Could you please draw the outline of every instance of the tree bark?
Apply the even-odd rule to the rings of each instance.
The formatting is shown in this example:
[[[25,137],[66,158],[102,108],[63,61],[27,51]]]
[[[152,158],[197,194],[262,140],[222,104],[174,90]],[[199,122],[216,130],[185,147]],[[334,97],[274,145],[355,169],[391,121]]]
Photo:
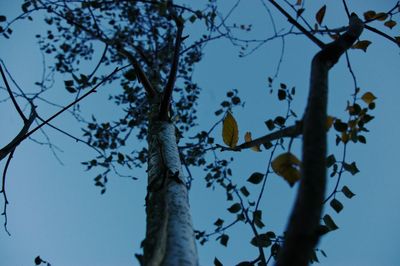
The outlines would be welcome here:
[[[177,266],[178,265],[198,265],[198,258],[188,200],[188,192],[184,180],[175,134],[175,127],[173,123],[159,120],[159,100],[152,103],[149,125],[148,141],[149,149],[148,174],[148,193],[146,199],[147,227],[146,236],[144,243],[144,265],[154,266],[163,265]]]
[[[285,243],[279,255],[276,266],[302,266],[308,265],[313,251],[319,240],[320,236],[318,230],[320,223],[323,206],[323,201],[325,196],[326,176],[326,158],[327,142],[326,138],[328,79],[328,72],[336,63],[344,52],[349,49],[361,34],[364,26],[362,21],[353,13],[350,18],[348,31],[338,38],[339,39],[327,45],[319,52],[314,57],[312,61],[310,83],[310,90],[306,110],[303,119],[302,177],[299,189],[293,210],[288,225],[285,237]]]

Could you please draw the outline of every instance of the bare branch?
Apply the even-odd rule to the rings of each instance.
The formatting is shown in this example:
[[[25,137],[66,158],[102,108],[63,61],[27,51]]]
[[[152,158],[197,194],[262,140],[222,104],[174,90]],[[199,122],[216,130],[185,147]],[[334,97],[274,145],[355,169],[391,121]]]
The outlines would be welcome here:
[[[22,138],[20,142],[28,137],[45,125],[47,124],[62,113],[91,94],[95,92],[98,87],[104,83],[109,79],[116,73],[122,69],[120,68],[116,68],[112,73],[107,76],[100,82],[86,93],[77,99],[61,109],[61,110],[57,112],[47,119],[42,123],[30,131]]]
[[[15,108],[19,114],[20,116],[23,120],[25,123],[27,120],[27,119],[23,113],[17,102],[9,85],[2,67],[0,63],[0,70],[2,78],[7,89],[7,91],[12,101]]]
[[[7,171],[12,158],[15,150],[15,147],[10,153],[4,168],[2,178],[2,187],[0,193],[4,194],[3,195],[4,201],[4,205],[2,214],[4,217],[4,228],[6,232],[9,236],[11,235],[9,231],[8,232],[7,223],[8,223],[7,210],[8,200],[5,187],[6,185],[6,181]]]
[[[14,138],[14,139],[1,149],[0,150],[0,161],[6,157],[6,156],[12,152],[13,152],[17,145],[18,145],[27,137],[27,133],[29,129],[36,117],[36,112],[33,106],[32,107],[32,108],[30,116],[24,123],[24,125],[20,131]]]
[[[381,31],[368,25],[365,25],[365,29],[366,29],[379,35],[393,42],[400,47],[400,42],[396,40],[396,39]]]
[[[291,24],[295,26],[312,41],[316,44],[321,48],[324,48],[325,44],[320,40],[309,32],[292,17],[291,17],[289,13],[286,12],[276,1],[272,0],[268,0],[271,4],[275,6],[288,20]]]

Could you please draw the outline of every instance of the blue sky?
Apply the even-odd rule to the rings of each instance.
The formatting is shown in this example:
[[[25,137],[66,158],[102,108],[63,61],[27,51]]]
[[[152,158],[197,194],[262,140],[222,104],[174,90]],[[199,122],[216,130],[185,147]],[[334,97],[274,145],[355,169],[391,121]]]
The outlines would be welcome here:
[[[92,157],[92,151],[50,129],[45,129],[52,141],[62,149],[58,154],[63,164],[58,162],[48,147],[27,141],[18,147],[8,173],[7,182],[9,228],[11,237],[0,229],[0,265],[33,265],[33,259],[39,255],[56,265],[137,265],[133,254],[138,252],[145,228],[144,203],[146,181],[144,169],[134,170],[133,175],[140,177],[137,181],[117,177],[111,178],[105,195],[100,195],[92,180],[96,172],[85,172],[80,162]],[[372,91],[377,97],[377,107],[372,114],[376,117],[369,125],[370,132],[367,136],[367,145],[350,145],[348,155],[349,161],[356,160],[360,173],[354,176],[344,175],[343,182],[357,195],[352,200],[338,197],[344,204],[344,210],[336,215],[328,205],[326,212],[332,215],[341,229],[324,236],[319,246],[327,253],[328,258],[320,257],[321,265],[398,265],[400,261],[398,250],[400,214],[398,205],[400,201],[398,169],[399,103],[399,49],[392,43],[378,38],[370,32],[364,32],[361,38],[373,41],[367,53],[357,50],[350,51],[350,58],[362,91]],[[267,133],[264,121],[281,113],[286,109],[267,88],[267,77],[274,74],[281,47],[279,40],[268,43],[248,57],[238,58],[238,51],[225,40],[217,40],[206,47],[204,60],[195,68],[195,79],[203,89],[199,106],[199,130],[208,129],[217,119],[213,114],[228,89],[237,89],[246,106],[233,110],[239,126],[241,140],[245,131],[251,131],[254,137]],[[2,39],[0,43],[0,56],[21,87],[29,91],[42,76],[42,57],[34,37],[36,33],[43,30],[41,22],[37,20],[32,23],[26,21],[15,24],[11,40]],[[303,36],[287,37],[285,53],[277,83],[284,82],[298,89],[293,105],[298,114],[302,114],[308,89],[310,59],[318,51],[317,47]],[[233,217],[225,210],[233,203],[225,201],[225,192],[217,188],[214,192],[205,188],[204,172],[193,170],[195,177],[190,195],[193,219],[195,228],[212,230],[214,221],[220,217],[229,222]],[[262,203],[264,220],[268,229],[280,233],[285,227],[296,191],[278,176],[270,176]],[[229,231],[231,238],[227,249],[211,239],[205,246],[198,246],[201,265],[211,265],[215,255],[227,266],[255,256],[257,251],[248,244],[251,238],[247,226],[240,225]],[[330,73],[329,114],[345,118],[345,108],[354,87],[343,57]],[[269,156],[268,152],[256,153],[249,150],[236,154],[233,166],[235,182],[242,185],[253,171],[265,172]],[[266,12],[259,1],[248,1],[231,18],[253,25],[255,36],[269,36],[272,32]],[[95,114],[98,119],[105,120],[116,116],[112,103],[105,99],[118,88],[106,86],[80,104],[85,115]],[[10,102],[0,103],[0,121],[2,130],[0,147],[17,133],[22,123]],[[350,8],[359,14],[370,9],[388,10],[396,1],[369,1],[360,3],[350,2]],[[340,5],[329,3],[325,20],[333,25],[341,26],[347,23]],[[65,113],[54,121],[55,125],[79,136],[81,125]],[[46,97],[63,105],[73,100],[73,96],[67,93],[60,82]],[[18,1],[0,0],[0,13],[12,17],[20,11]],[[45,118],[58,109],[39,103],[38,110]],[[310,17],[327,1],[318,1],[318,4],[306,10]],[[340,156],[342,151],[334,147],[334,137],[330,137],[330,151]],[[287,27],[280,15],[274,12],[279,27]],[[293,151],[299,155],[300,142],[296,142]],[[221,1],[221,9],[228,9],[227,1]],[[396,27],[389,33],[398,36],[400,31]],[[0,90],[0,99],[5,99],[6,93]],[[220,127],[214,135],[220,141]],[[43,136],[39,133],[33,137],[43,141]],[[61,81],[70,77],[60,76]],[[233,155],[226,153],[220,157]]]

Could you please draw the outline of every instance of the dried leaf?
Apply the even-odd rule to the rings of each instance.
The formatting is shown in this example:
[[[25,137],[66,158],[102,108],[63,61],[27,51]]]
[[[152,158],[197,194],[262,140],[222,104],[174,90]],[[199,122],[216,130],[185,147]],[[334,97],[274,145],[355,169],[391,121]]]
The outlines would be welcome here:
[[[252,141],[251,132],[246,132],[244,138],[245,138],[245,142],[249,142]],[[251,147],[252,150],[257,152],[261,152],[260,145],[255,146]]]
[[[388,18],[388,14],[384,12],[380,12],[376,14],[375,17],[376,19],[380,21],[384,21]]]
[[[359,41],[355,44],[354,44],[352,48],[355,49],[360,49],[364,51],[365,52],[366,52],[368,47],[371,43],[371,41],[367,40],[361,40],[363,41]]]
[[[300,161],[296,156],[289,152],[282,154],[278,156],[273,160],[271,165],[273,170],[280,176],[284,178],[289,184],[291,186],[292,186],[299,180],[301,175],[299,170],[300,166]]]
[[[372,10],[370,10],[368,11],[363,14],[365,19],[366,20],[371,20],[375,18],[376,16],[376,12]]]
[[[316,14],[316,21],[317,21],[320,26],[324,18],[326,10],[326,5],[325,5],[321,7]]]
[[[329,116],[327,116],[326,129],[329,130],[332,126],[335,119],[335,117]]]
[[[391,29],[398,24],[396,22],[392,20],[389,20],[385,22],[384,25],[389,28]]]
[[[238,141],[238,128],[237,123],[235,119],[229,111],[223,121],[223,126],[222,135],[224,143],[230,147],[233,148],[235,147]]]
[[[373,102],[376,98],[376,97],[373,93],[369,92],[367,92],[363,94],[361,98],[365,103],[369,104]]]

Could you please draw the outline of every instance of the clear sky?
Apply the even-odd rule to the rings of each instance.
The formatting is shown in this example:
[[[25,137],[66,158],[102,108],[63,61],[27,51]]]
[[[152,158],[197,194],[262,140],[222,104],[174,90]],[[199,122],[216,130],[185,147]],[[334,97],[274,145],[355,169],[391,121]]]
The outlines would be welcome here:
[[[132,175],[140,177],[137,181],[116,177],[110,178],[106,194],[101,195],[93,183],[94,172],[86,172],[80,163],[93,157],[91,149],[47,128],[45,132],[63,152],[55,151],[63,164],[58,162],[48,146],[26,141],[18,147],[8,172],[7,183],[9,229],[11,238],[0,228],[0,265],[33,265],[33,259],[38,255],[58,266],[79,266],[138,265],[133,253],[140,253],[140,243],[144,236],[145,221],[144,206],[146,175],[144,169],[135,169]],[[350,50],[350,57],[360,88],[364,91],[372,91],[377,97],[377,107],[372,113],[376,118],[369,124],[366,144],[349,145],[348,160],[357,162],[360,173],[354,176],[345,174],[342,184],[348,185],[357,196],[349,200],[339,195],[345,209],[338,215],[327,205],[326,212],[332,215],[340,229],[323,237],[319,247],[327,253],[327,258],[319,256],[322,265],[400,265],[400,254],[398,248],[400,213],[398,206],[400,200],[398,166],[398,153],[400,130],[398,121],[400,92],[399,83],[400,72],[399,49],[394,44],[366,31],[361,38],[373,41],[366,54],[359,50]],[[228,89],[237,89],[246,106],[233,110],[239,126],[241,140],[245,131],[251,131],[254,137],[264,135],[267,131],[264,121],[284,112],[285,108],[268,89],[267,77],[273,75],[280,55],[281,41],[276,40],[266,44],[248,57],[239,58],[237,49],[225,40],[217,40],[206,47],[204,60],[195,68],[195,79],[203,89],[199,107],[199,130],[206,130],[217,120],[214,114]],[[26,90],[32,90],[42,74],[42,57],[33,35],[44,30],[42,22],[38,20],[33,22],[23,21],[15,24],[10,40],[0,39],[0,56],[19,85]],[[292,107],[301,115],[307,98],[310,60],[319,49],[302,35],[286,38],[284,57],[276,84],[283,82],[298,89]],[[225,210],[233,203],[225,201],[225,192],[218,188],[213,191],[205,188],[204,173],[194,169],[193,189],[189,192],[195,229],[212,231],[214,222],[219,216],[228,222],[235,218]],[[212,240],[204,246],[198,246],[201,265],[211,265],[215,255],[226,265],[233,265],[241,260],[253,258],[258,251],[248,244],[251,238],[248,226],[240,225],[227,232],[231,237],[227,248]],[[270,175],[262,205],[266,228],[280,233],[285,227],[297,187],[291,188],[279,177]],[[330,73],[329,114],[346,118],[344,110],[354,88],[343,57]],[[266,11],[259,1],[251,0],[241,5],[231,19],[253,25],[255,36],[270,36],[272,32]],[[269,156],[268,152],[256,153],[249,150],[235,155],[234,180],[241,186],[253,171],[265,172]],[[114,105],[106,99],[119,88],[106,86],[80,104],[85,115],[94,114],[100,121],[116,117]],[[1,146],[7,143],[21,127],[22,123],[9,101],[0,103]],[[311,18],[322,5],[329,2],[325,19],[330,25],[341,26],[348,24],[338,0],[338,7],[331,1],[319,1],[305,11]],[[348,1],[351,9],[359,14],[370,9],[386,11],[396,4],[394,0]],[[43,96],[62,105],[70,102],[74,97],[63,89],[62,80],[71,78],[61,75],[59,84]],[[55,120],[54,124],[78,136],[82,126],[66,113]],[[0,0],[0,15],[4,14],[11,18],[20,12],[19,1]],[[38,101],[38,112],[47,118],[58,109]],[[330,151],[341,157],[341,150],[334,147],[334,136],[330,135]],[[287,27],[280,15],[274,12],[278,28]],[[222,10],[228,10],[230,1],[220,1]],[[387,33],[399,36],[399,25]],[[42,141],[46,140],[40,132],[33,137]],[[220,141],[221,127],[215,131],[215,137]],[[299,141],[294,145],[294,152],[299,155]],[[1,89],[0,101],[8,96]],[[233,155],[225,153],[221,157]]]

